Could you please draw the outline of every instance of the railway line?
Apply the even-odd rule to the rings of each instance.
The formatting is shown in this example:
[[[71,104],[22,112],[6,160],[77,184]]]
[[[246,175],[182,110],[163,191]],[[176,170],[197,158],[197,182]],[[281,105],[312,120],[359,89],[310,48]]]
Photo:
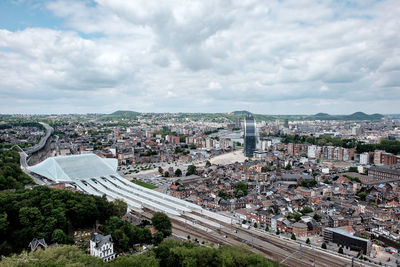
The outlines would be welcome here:
[[[291,260],[290,258],[286,259],[289,255],[297,253],[300,254],[300,243],[296,243],[292,241],[270,236],[266,234],[255,231],[248,230],[237,226],[233,224],[228,224],[207,216],[207,219],[221,224],[220,229],[214,229],[226,235],[239,241],[245,241],[246,244],[254,247],[270,258],[281,261],[286,258],[285,264],[292,266],[303,266],[299,264],[304,264],[304,266],[328,266],[326,267],[334,266],[376,266],[373,264],[364,262],[354,261],[352,265],[352,260],[348,258],[337,255],[314,248],[310,246],[302,246],[301,248],[301,259],[298,258],[300,255],[294,256]],[[268,249],[263,246],[256,243],[255,239],[258,239],[266,244],[272,245]],[[191,212],[200,216],[199,212]],[[242,234],[242,238],[238,236]],[[254,242],[249,242],[250,239]],[[232,230],[236,231],[234,234]]]
[[[197,228],[190,224],[185,223],[175,218],[171,218],[174,229],[187,234],[194,235],[200,238],[217,244],[230,245],[238,245],[245,244],[254,252],[260,253],[273,260],[284,261],[285,265],[298,267],[307,266],[322,266],[327,267],[334,266],[375,266],[371,264],[362,262],[355,262],[351,265],[351,259],[345,258],[329,253],[325,253],[317,250],[310,247],[302,246],[301,255],[299,249],[298,244],[288,240],[277,239],[262,235],[259,233],[254,233],[245,229],[234,226],[228,228],[226,223],[222,223],[220,227],[208,224],[204,221],[194,220],[194,223],[211,229],[213,234],[207,233]],[[182,219],[193,221],[192,217],[185,215],[181,215]],[[219,222],[213,218],[206,218]],[[148,215],[150,219],[152,215]],[[238,233],[232,231],[238,231]],[[191,212],[195,214],[196,212]]]

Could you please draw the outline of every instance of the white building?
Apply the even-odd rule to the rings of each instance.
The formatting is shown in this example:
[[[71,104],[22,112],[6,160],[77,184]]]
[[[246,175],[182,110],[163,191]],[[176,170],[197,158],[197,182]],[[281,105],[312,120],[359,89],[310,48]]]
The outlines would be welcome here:
[[[365,153],[360,154],[360,164],[365,165],[369,164],[369,153],[365,152]]]
[[[111,235],[104,236],[100,234],[95,233],[91,238],[90,243],[90,254],[93,256],[99,257],[103,259],[105,261],[110,261],[114,259],[116,255],[114,252],[113,247],[113,241]]]
[[[312,146],[308,146],[308,151],[307,151],[308,153],[307,154],[308,158],[315,158],[316,156],[316,151],[317,147],[314,145],[310,145]]]

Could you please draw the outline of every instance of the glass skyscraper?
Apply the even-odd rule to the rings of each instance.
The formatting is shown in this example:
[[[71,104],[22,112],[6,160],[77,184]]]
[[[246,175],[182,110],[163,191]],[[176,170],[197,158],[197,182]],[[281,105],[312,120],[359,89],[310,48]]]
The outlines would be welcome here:
[[[252,157],[254,152],[256,148],[256,123],[254,117],[250,114],[245,117],[244,129],[245,127],[244,136],[244,150],[245,156],[250,157]]]

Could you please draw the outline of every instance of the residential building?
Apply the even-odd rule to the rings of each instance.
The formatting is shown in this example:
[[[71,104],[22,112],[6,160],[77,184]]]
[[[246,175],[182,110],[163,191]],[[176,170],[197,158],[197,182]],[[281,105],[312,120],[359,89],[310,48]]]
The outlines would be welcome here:
[[[94,234],[93,234],[90,240],[90,254],[93,256],[99,257],[103,259],[105,261],[109,261],[113,260],[116,256],[114,252],[113,245],[113,241],[111,235],[104,236],[100,234],[96,233]]]

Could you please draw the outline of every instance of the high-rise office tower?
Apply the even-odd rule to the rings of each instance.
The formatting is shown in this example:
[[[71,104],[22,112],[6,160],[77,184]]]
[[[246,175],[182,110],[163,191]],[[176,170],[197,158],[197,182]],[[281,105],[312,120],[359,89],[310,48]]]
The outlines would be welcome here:
[[[235,128],[239,128],[240,130],[241,126],[241,119],[240,118],[236,118],[235,121]]]
[[[285,128],[289,128],[289,121],[290,120],[286,119],[284,121],[284,126]]]
[[[256,123],[254,117],[250,114],[245,117],[244,129],[245,127],[244,136],[244,152],[247,157],[253,156],[256,146]]]

